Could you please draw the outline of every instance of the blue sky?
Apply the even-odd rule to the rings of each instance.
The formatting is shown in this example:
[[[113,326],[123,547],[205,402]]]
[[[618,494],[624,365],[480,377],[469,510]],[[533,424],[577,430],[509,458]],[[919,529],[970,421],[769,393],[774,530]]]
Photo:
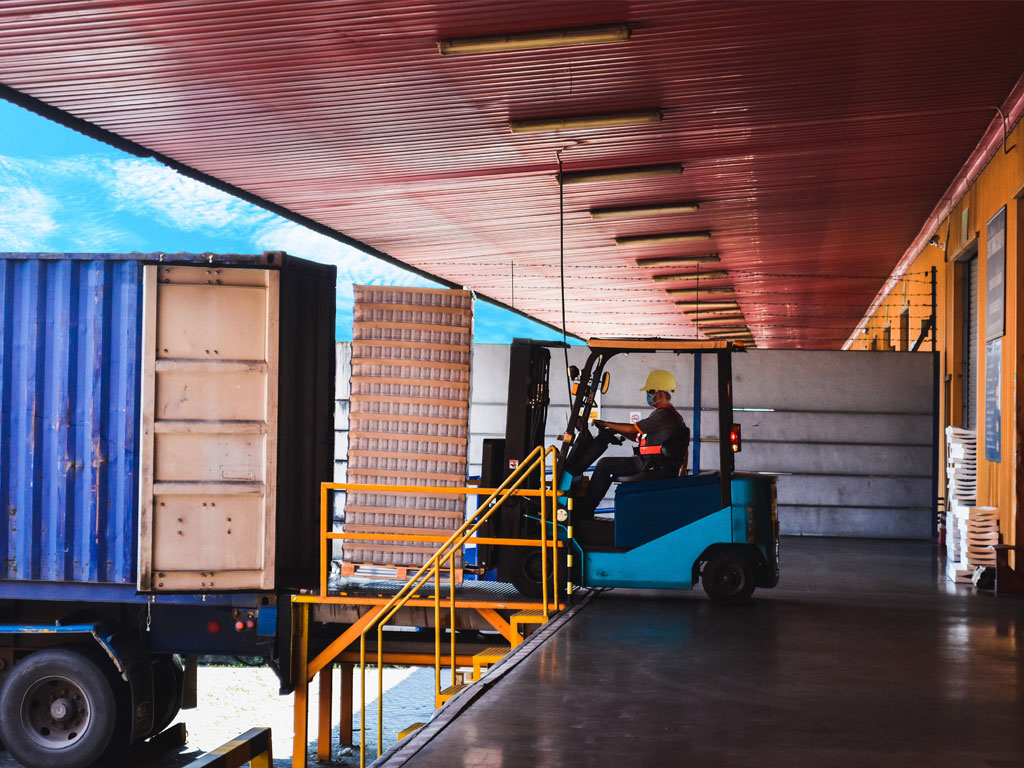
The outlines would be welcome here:
[[[352,284],[435,286],[431,282],[175,172],[152,159],[139,159],[0,99],[0,252],[184,252],[249,253],[276,250],[338,267],[337,339],[351,339]],[[509,343],[514,336],[556,340],[561,334],[483,301],[476,302],[475,341],[483,343]]]

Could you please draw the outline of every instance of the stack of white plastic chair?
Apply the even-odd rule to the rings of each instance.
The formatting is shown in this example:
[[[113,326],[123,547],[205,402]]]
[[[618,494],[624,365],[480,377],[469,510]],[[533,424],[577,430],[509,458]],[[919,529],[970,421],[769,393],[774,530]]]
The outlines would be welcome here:
[[[946,428],[947,463],[946,467],[947,481],[947,518],[946,522],[947,576],[952,582],[970,583],[973,568],[968,562],[968,528],[971,508],[977,504],[977,482],[976,469],[977,437],[975,431],[950,426]]]

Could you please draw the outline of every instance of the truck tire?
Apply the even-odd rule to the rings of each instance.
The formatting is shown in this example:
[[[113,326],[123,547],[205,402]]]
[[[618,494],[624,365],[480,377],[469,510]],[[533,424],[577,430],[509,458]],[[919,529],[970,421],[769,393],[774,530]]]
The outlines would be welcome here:
[[[13,667],[0,690],[0,738],[11,755],[26,768],[79,768],[92,764],[109,748],[117,722],[117,696],[111,676],[87,652],[66,648],[54,648],[34,652]]]
[[[154,720],[153,735],[159,734],[173,722],[181,708],[184,673],[181,662],[176,656],[168,654],[153,657],[154,712]]]
[[[709,598],[716,602],[726,604],[742,604],[749,600],[755,587],[753,566],[747,558],[736,552],[725,552],[714,556],[707,562],[701,575],[702,586]]]

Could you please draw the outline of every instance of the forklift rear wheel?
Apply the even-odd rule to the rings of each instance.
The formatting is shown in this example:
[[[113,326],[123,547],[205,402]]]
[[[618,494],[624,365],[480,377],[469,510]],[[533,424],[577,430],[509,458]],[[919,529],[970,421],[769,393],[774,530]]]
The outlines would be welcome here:
[[[7,676],[0,694],[0,735],[7,749],[16,760],[29,768],[71,768],[90,765],[108,749],[115,732],[118,714],[118,698],[112,677],[88,654],[75,649],[55,648],[34,652],[15,666]]]
[[[702,585],[707,595],[716,602],[727,604],[741,604],[749,600],[755,588],[753,568],[748,559],[734,552],[726,552],[711,558],[704,567],[701,577]]]

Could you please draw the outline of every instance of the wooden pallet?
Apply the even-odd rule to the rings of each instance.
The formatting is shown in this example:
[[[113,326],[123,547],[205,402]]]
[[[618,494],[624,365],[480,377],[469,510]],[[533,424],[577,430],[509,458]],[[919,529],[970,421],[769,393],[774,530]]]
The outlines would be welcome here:
[[[344,560],[340,565],[340,574],[342,578],[359,577],[367,577],[408,581],[413,578],[419,569],[419,566],[382,565],[370,563],[354,563]],[[461,584],[463,580],[463,568],[455,568],[454,573],[455,584]],[[449,569],[441,568],[441,581],[447,583],[450,579]]]

